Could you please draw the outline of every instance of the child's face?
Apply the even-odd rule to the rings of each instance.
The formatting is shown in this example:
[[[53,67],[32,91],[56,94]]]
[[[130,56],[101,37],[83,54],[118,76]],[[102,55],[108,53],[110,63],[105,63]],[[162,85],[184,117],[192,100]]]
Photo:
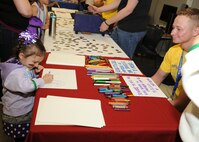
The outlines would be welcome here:
[[[19,57],[20,59],[20,63],[21,61],[22,65],[26,66],[28,69],[32,70],[33,68],[37,68],[38,66],[44,58],[44,56],[32,55],[27,57],[22,53],[20,53]]]

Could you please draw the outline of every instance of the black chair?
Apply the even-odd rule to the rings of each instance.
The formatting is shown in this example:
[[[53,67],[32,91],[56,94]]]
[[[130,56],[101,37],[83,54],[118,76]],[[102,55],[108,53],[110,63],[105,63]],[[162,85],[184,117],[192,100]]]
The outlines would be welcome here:
[[[156,48],[162,37],[164,33],[164,30],[161,28],[157,26],[151,25],[150,24],[147,28],[147,32],[143,39],[139,42],[136,48],[135,55],[137,56],[146,57],[154,60],[155,66],[156,69],[157,67],[157,59],[160,57],[156,51]]]

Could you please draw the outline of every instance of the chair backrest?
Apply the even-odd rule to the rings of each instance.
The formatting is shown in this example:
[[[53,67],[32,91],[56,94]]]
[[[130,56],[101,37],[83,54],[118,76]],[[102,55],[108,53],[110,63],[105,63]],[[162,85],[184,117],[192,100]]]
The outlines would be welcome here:
[[[147,48],[152,51],[155,51],[157,45],[161,39],[161,38],[164,33],[163,29],[162,29],[159,27],[153,25],[149,25],[147,28],[147,32],[143,39],[141,43],[143,45]]]

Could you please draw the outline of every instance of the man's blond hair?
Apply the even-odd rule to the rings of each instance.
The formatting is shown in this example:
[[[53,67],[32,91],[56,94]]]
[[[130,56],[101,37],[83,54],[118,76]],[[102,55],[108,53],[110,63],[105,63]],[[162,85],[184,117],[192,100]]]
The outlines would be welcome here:
[[[196,22],[196,25],[198,28],[199,24],[199,9],[195,8],[187,8],[182,10],[181,10],[177,12],[177,16],[183,15],[188,17],[192,20]]]

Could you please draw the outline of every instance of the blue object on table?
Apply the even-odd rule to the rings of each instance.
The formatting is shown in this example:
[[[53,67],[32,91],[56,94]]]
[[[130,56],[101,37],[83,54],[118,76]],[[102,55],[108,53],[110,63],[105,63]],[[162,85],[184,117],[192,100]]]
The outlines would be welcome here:
[[[103,35],[105,34],[101,32],[99,30],[101,24],[104,20],[100,15],[96,14],[94,15],[90,13],[82,11],[78,12],[76,12],[74,16],[74,30],[76,34],[79,32],[84,32],[97,33],[101,33]]]

